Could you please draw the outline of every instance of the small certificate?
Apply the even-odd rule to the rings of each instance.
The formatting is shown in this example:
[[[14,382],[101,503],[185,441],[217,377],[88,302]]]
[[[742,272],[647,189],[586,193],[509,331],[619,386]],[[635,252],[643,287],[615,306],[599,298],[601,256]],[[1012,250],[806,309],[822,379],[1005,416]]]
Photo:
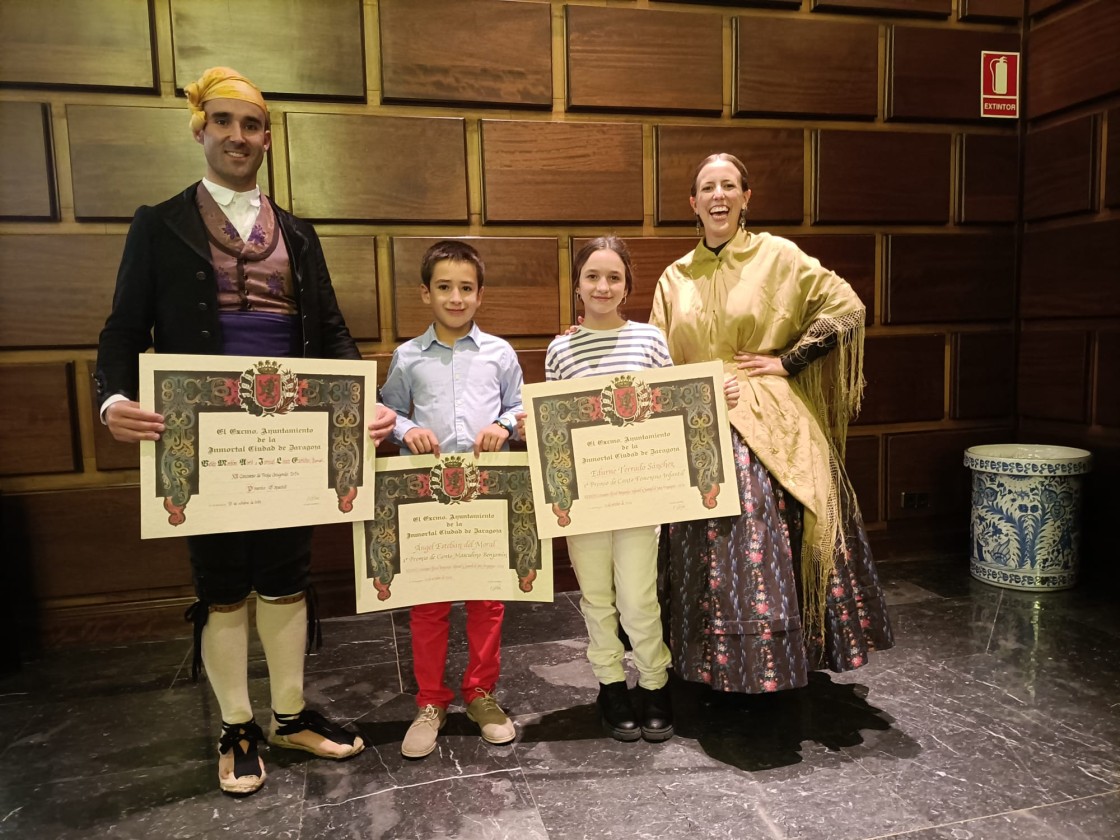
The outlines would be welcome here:
[[[526,431],[538,528],[542,538],[582,534],[679,521],[736,515],[741,513],[723,387],[724,371],[719,361],[656,369],[645,369],[625,374],[523,385],[522,399],[527,412]]]
[[[373,515],[374,447],[366,429],[376,413],[376,363],[371,361],[158,354],[142,354],[140,358],[140,404],[164,416],[165,429],[159,441],[141,443],[141,538],[155,538],[363,520]]]
[[[553,601],[552,542],[538,537],[526,453],[482,453],[476,462],[473,453],[378,458],[376,480],[376,509],[372,520],[354,525],[354,541],[357,613],[447,601],[482,600]]]

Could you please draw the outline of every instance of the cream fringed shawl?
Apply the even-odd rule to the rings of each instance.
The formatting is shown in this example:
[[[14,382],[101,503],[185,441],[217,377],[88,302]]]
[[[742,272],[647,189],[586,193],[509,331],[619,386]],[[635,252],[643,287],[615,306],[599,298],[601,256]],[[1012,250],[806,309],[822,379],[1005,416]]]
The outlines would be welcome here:
[[[740,231],[717,255],[703,245],[666,268],[655,292],[650,322],[664,330],[674,363],[681,364],[718,359],[740,379],[741,394],[738,406],[729,413],[732,424],[766,468],[805,508],[801,569],[806,598],[804,621],[807,639],[822,633],[826,596],[836,553],[845,549],[843,504],[855,500],[842,465],[848,420],[858,411],[863,387],[862,366],[865,308],[849,284],[788,241],[765,233],[755,234]],[[834,335],[837,346],[792,378],[772,375],[749,377],[737,370],[732,356],[743,351],[780,356],[800,348],[828,341]]]

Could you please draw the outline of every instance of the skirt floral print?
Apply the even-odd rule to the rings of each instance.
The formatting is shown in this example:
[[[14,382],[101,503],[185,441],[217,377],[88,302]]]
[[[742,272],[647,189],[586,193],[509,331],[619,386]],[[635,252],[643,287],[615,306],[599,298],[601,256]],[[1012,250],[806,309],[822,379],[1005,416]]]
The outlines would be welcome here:
[[[763,693],[805,686],[810,669],[851,670],[867,663],[869,651],[886,649],[894,645],[890,625],[863,523],[854,499],[844,499],[846,546],[835,558],[836,569],[828,587],[824,637],[805,638],[801,620],[799,563],[803,509],[755,458],[738,433],[731,430],[743,512],[740,516],[671,524],[662,543],[663,603],[667,607],[670,647],[676,672],[686,680],[704,683],[719,691]]]

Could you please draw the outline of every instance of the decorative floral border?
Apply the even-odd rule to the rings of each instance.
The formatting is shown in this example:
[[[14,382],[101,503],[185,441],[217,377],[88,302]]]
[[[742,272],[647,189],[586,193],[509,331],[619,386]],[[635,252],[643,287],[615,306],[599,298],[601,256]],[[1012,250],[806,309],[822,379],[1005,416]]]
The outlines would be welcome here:
[[[186,518],[185,509],[190,499],[199,493],[200,448],[198,418],[201,413],[243,413],[252,409],[244,403],[243,377],[255,373],[250,371],[162,371],[157,373],[154,385],[154,411],[164,416],[165,431],[156,443],[156,495],[162,497],[172,525],[182,524]],[[340,511],[350,512],[363,479],[362,442],[366,424],[363,407],[367,378],[363,376],[316,375],[297,376],[296,398],[285,412],[328,412],[329,417],[326,485],[336,492]]]
[[[988,472],[1013,475],[1076,475],[1091,472],[1091,456],[1068,461],[1048,461],[1044,460],[1016,461],[994,458],[984,458],[970,455],[966,452],[963,464],[973,469]]]
[[[1002,570],[991,569],[973,562],[970,567],[971,575],[976,579],[1002,586],[1018,588],[1029,590],[1054,590],[1071,588],[1077,583],[1077,570],[1056,574],[1023,574]]]
[[[709,377],[648,385],[634,374],[615,378],[607,388],[538,399],[533,404],[544,484],[544,495],[562,527],[571,522],[569,513],[579,493],[571,429],[619,424],[613,404],[605,407],[605,401],[615,399],[615,394],[624,389],[636,390],[639,398],[648,390],[650,402],[647,411],[643,400],[638,399],[641,409],[635,413],[635,422],[643,422],[648,418],[680,416],[684,419],[690,484],[698,490],[706,507],[713,508],[724,479],[715,400],[723,395],[714,391]]]
[[[404,470],[380,470],[374,478],[376,504],[374,518],[363,523],[366,560],[365,576],[377,591],[378,600],[391,599],[391,582],[402,570],[397,512],[399,505],[422,502],[461,503],[433,486],[433,481],[456,456],[446,456],[434,467],[421,467]],[[541,545],[537,530],[528,466],[487,466],[477,468],[477,480],[470,480],[472,499],[506,500],[508,504],[508,546],[511,570],[516,571],[522,592],[531,592],[538,571],[542,568]]]

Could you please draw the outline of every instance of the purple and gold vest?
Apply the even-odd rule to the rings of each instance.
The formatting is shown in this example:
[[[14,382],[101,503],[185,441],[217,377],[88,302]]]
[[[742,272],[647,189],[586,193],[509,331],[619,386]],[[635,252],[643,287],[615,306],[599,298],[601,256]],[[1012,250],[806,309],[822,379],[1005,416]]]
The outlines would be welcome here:
[[[219,319],[223,334],[223,355],[275,356],[289,357],[301,355],[298,310],[288,251],[271,203],[262,196],[260,210],[247,241],[242,240],[236,229],[206,188],[200,184],[196,192],[196,200],[208,237],[217,288]]]

